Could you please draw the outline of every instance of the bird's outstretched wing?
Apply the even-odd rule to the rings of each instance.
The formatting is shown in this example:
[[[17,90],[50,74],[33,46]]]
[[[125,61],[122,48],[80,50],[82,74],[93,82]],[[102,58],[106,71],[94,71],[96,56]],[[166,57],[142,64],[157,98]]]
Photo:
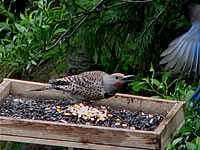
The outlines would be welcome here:
[[[196,104],[197,106],[197,104],[200,100],[200,86],[199,86],[190,99],[191,100],[195,98],[196,97],[195,101],[193,103],[193,108]],[[198,110],[200,113],[200,104]]]
[[[165,68],[166,70],[170,70],[172,69],[174,74],[180,73],[183,75],[188,74],[192,74],[196,77],[200,76],[200,24],[196,23],[197,24],[193,24],[189,31],[183,35],[171,42],[169,46],[161,55],[161,57],[165,57],[160,61],[160,64],[166,64]]]

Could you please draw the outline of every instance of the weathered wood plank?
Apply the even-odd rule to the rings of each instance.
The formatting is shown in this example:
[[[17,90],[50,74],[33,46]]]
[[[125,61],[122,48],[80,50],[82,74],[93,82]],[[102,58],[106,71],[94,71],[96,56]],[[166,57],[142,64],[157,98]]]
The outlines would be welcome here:
[[[169,110],[178,102],[176,101],[159,99],[150,97],[138,96],[134,95],[117,93],[116,95],[108,99],[104,99],[96,103],[96,105],[101,105],[112,106],[113,109],[118,109],[120,110],[124,108],[125,109],[133,111],[142,111],[147,113],[160,114],[166,115]]]
[[[103,127],[72,124],[68,124],[49,121],[44,121],[24,119],[17,119],[5,117],[0,117],[0,134],[16,135],[17,136],[44,138],[60,140],[65,140],[77,142],[88,143],[106,144],[113,145],[136,147],[141,148],[145,148],[156,149],[158,144],[157,134],[153,132],[144,131],[138,130],[136,131],[128,129],[123,129]]]
[[[8,96],[10,92],[10,86],[11,82],[9,81],[3,81],[0,86],[0,102],[1,104],[1,100],[5,99],[7,96],[8,98]]]
[[[17,136],[7,135],[0,135],[0,140],[5,141],[18,141],[26,143],[33,143],[38,144],[38,143],[46,145],[61,146],[66,147],[83,148],[94,149],[109,150],[107,149],[114,150],[147,150],[147,149],[132,147],[126,147],[111,145],[98,144],[86,143],[82,143],[69,141],[65,140],[48,139],[40,138],[42,139],[30,137]]]
[[[160,129],[161,135],[161,147],[163,147],[163,148],[167,146],[167,145],[170,141],[173,136],[177,133],[184,123],[185,122],[184,117],[184,108],[185,106],[183,102],[182,103],[184,105],[181,105],[181,103],[181,102],[174,105],[174,106],[169,113],[169,115],[167,115],[163,121],[164,122],[161,122],[159,127],[158,130]],[[156,131],[157,133],[157,130]]]

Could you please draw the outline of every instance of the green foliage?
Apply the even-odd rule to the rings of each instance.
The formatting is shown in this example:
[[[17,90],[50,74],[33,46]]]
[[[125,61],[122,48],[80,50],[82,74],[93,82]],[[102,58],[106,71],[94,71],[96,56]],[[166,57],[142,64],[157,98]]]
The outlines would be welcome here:
[[[30,71],[32,68],[32,66],[36,66],[40,64],[49,58],[55,57],[58,53],[63,56],[65,56],[65,44],[56,49],[46,52],[45,49],[46,46],[49,45],[53,37],[66,29],[56,27],[59,26],[52,21],[57,18],[61,15],[62,8],[57,9],[51,6],[54,1],[49,2],[48,4],[47,0],[41,0],[35,2],[39,9],[32,11],[28,8],[26,9],[24,14],[20,13],[20,18],[18,21],[14,16],[9,10],[6,11],[1,4],[1,9],[5,10],[6,14],[3,15],[7,16],[6,22],[0,22],[0,31],[4,33],[4,37],[0,39],[0,66],[5,67],[6,65],[9,71],[8,76],[14,72],[21,72],[22,74],[26,71]]]
[[[21,143],[16,143],[8,141],[9,142],[5,142],[7,143],[3,146],[3,144],[2,146],[0,142],[0,150],[12,150],[10,149],[15,150],[22,150],[23,149],[23,145],[25,144]]]
[[[179,100],[183,100],[186,97],[191,97],[191,92],[193,92],[191,86],[186,86],[185,80],[179,81],[181,79],[175,79],[169,83],[168,80],[170,76],[172,73],[171,71],[164,73],[161,78],[161,81],[155,78],[155,73],[152,63],[151,66],[150,71],[152,74],[151,78],[147,77],[148,78],[142,78],[142,81],[134,82],[129,85],[131,85],[133,90],[136,91],[144,90],[152,93],[150,94],[152,95],[156,94],[157,95],[153,97],[155,97],[167,99]],[[169,89],[173,87],[171,86],[175,86],[173,92],[170,92]]]
[[[167,148],[167,150],[174,150],[178,149],[182,150],[186,149],[185,150],[189,149],[190,150],[199,150],[200,148],[200,117],[198,113],[197,115],[197,112],[193,110],[193,111],[186,109],[185,118],[186,122],[185,123],[178,133],[170,143]],[[188,108],[191,109],[191,108],[192,107]]]
[[[130,69],[137,73],[142,72],[147,72],[147,68],[149,68],[149,63],[150,59],[157,67],[159,60],[159,56],[162,50],[167,46],[165,37],[169,37],[167,31],[172,24],[168,24],[170,20],[167,19],[172,19],[177,12],[173,7],[179,7],[181,1],[173,1],[171,5],[159,19],[153,23],[142,37],[142,34],[152,20],[159,14],[166,4],[165,1],[159,1],[159,0],[152,3],[144,4],[127,4],[104,11],[93,15],[93,19],[88,21],[85,26],[81,27],[81,32],[85,34],[77,34],[78,38],[83,41],[82,48],[87,49],[92,57],[93,55],[94,62],[101,63],[106,71],[119,71],[128,72]],[[109,5],[114,4],[111,2],[105,4]]]
[[[185,123],[178,133],[170,143],[167,148],[167,150],[188,150],[186,149],[195,150],[199,150],[200,148],[200,116],[196,109],[192,107],[192,103],[190,100],[190,98],[194,92],[194,89],[197,89],[186,85],[185,80],[181,80],[181,81],[178,79],[172,80],[169,84],[168,81],[172,72],[166,72],[166,73],[162,75],[161,81],[155,78],[155,72],[152,65],[151,66],[150,72],[152,72],[152,74],[151,78],[147,77],[148,78],[143,78],[142,81],[134,82],[136,83],[131,83],[130,85],[134,91],[138,91],[143,90],[151,93],[155,97],[167,99],[178,100],[185,100],[186,102],[185,119]]]
[[[152,62],[150,73],[152,73],[151,77],[144,78],[139,82],[131,83],[133,90],[139,92],[144,91],[151,95],[162,98],[180,100],[187,100],[185,119],[186,117],[186,123],[171,143],[169,144],[168,149],[199,149],[200,138],[199,127],[199,115],[191,107],[189,100],[192,94],[194,89],[187,85],[185,80],[171,79],[171,72],[164,73],[159,79],[152,66],[154,65],[156,69],[160,68],[159,63],[159,55],[173,39],[184,33],[190,27],[190,23],[180,17],[180,5],[183,0],[172,0],[166,10],[151,24],[150,29],[148,26],[160,13],[165,8],[168,1],[158,0],[148,3],[129,3],[113,7],[122,1],[115,1],[117,0],[106,1],[93,12],[85,21],[76,32],[72,32],[77,26],[83,16],[87,15],[88,11],[95,7],[101,0],[88,0],[84,1],[78,0],[64,0],[56,1],[40,0],[34,1],[34,7],[28,5],[25,11],[18,14],[14,13],[12,4],[17,0],[12,0],[8,8],[4,7],[5,0],[0,0],[0,15],[6,19],[0,21],[0,76],[11,76],[17,73],[22,77],[25,73],[29,73],[35,66],[37,67],[49,59],[53,59],[58,62],[62,62],[70,52],[77,50],[82,50],[87,51],[94,63],[100,65],[107,72],[115,72],[117,71],[126,73],[137,74],[138,77],[149,73],[150,63]],[[68,67],[67,62],[49,72],[52,74]],[[57,46],[50,49],[63,33],[69,30],[70,32],[59,41]]]
[[[1,66],[6,66],[7,76],[17,72],[21,74],[32,70],[34,66],[37,66],[49,59],[56,59],[56,61],[62,62],[67,54],[66,51],[71,51],[79,49],[86,51],[88,51],[88,53],[95,63],[103,67],[106,72],[114,72],[118,71],[126,73],[127,72],[148,73],[147,68],[149,68],[149,61],[152,60],[154,65],[158,69],[159,55],[167,46],[172,39],[183,33],[178,31],[184,24],[188,24],[176,17],[179,12],[178,8],[180,7],[181,0],[172,1],[169,6],[164,12],[152,25],[147,31],[146,29],[149,24],[162,10],[166,5],[166,1],[160,0],[148,3],[129,3],[121,5],[117,7],[112,7],[107,9],[104,7],[116,5],[120,1],[105,1],[80,27],[75,33],[68,38],[67,35],[62,38],[57,46],[52,49],[47,50],[61,35],[69,29],[74,29],[76,24],[80,19],[79,15],[85,13],[90,10],[100,2],[100,0],[89,0],[85,1],[77,0],[76,1],[68,0],[54,1],[40,0],[34,2],[37,9],[34,9],[27,7],[24,13],[20,13],[20,18],[15,14],[10,11],[12,7],[11,6],[7,9],[4,8],[4,1],[2,1],[0,5],[0,14],[6,17],[6,22],[0,22],[0,30],[2,33],[0,43],[0,62]],[[172,30],[177,30],[176,35],[171,33]],[[146,30],[145,34],[142,33]]]

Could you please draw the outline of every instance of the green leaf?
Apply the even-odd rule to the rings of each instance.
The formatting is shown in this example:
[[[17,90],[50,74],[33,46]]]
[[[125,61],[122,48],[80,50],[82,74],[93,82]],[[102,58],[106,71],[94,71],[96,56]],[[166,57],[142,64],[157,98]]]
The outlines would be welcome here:
[[[127,47],[131,49],[135,49],[137,45],[135,42],[131,42],[127,44]]]
[[[31,62],[33,65],[37,65],[37,63],[33,60],[31,60]]]
[[[0,39],[3,41],[11,43],[12,41],[8,39]]]
[[[178,146],[178,150],[185,150],[186,148],[185,144],[180,144],[182,145]],[[175,148],[175,150],[176,150],[176,149]]]
[[[23,26],[19,24],[15,23],[15,25],[18,31],[22,33],[26,31],[26,28]]]
[[[197,131],[199,131],[200,127],[200,119],[199,118],[195,118],[194,123],[196,132]]]
[[[33,15],[35,12],[36,11],[32,11],[29,15],[29,20],[31,20],[33,16]]]
[[[24,20],[26,19],[24,15],[24,13],[23,15],[20,11],[20,17],[23,21]]]
[[[5,56],[6,52],[3,46],[1,44],[0,47],[0,58],[4,56]]]
[[[68,31],[64,28],[60,28],[56,30],[55,33],[55,34],[64,32]]]
[[[14,67],[20,65],[16,62],[10,62],[9,64]]]
[[[151,63],[150,72],[154,72],[154,70],[152,62]]]
[[[142,78],[143,81],[146,81],[146,83],[150,84],[149,78]]]
[[[10,20],[8,16],[6,19],[6,24],[9,24],[9,20]]]
[[[162,77],[162,82],[166,85],[167,85],[167,81],[168,77],[172,74],[172,71],[168,71],[170,72],[166,72]]]
[[[161,84],[160,82],[160,86],[159,84],[158,89],[161,89],[165,90],[165,88],[162,82]]]
[[[192,132],[193,130],[193,129],[187,126],[183,126],[180,130],[179,132],[181,133]]]
[[[170,96],[164,96],[165,99],[170,99],[171,101],[172,97]]]
[[[0,33],[2,30],[6,30],[9,29],[9,25],[4,22],[0,22]]]
[[[196,145],[198,146],[198,150],[200,149],[200,138],[199,135],[196,139]]]
[[[194,92],[195,91],[189,90],[191,91],[188,91],[185,97],[185,101],[188,103],[190,99]]]
[[[174,146],[183,140],[183,137],[180,137],[176,139],[172,142],[172,146]]]
[[[51,27],[48,25],[42,25],[42,28],[47,29]]]
[[[190,142],[186,142],[186,146],[188,150],[198,150],[195,148],[197,148],[195,144]]]
[[[156,79],[151,79],[151,81],[152,85],[156,85],[158,88],[160,86],[160,82]]]
[[[95,48],[93,57],[92,57],[95,64],[97,64],[98,58],[98,48]]]
[[[129,84],[130,85],[132,85],[132,89],[135,91],[138,91],[144,88],[145,82],[134,82]]]

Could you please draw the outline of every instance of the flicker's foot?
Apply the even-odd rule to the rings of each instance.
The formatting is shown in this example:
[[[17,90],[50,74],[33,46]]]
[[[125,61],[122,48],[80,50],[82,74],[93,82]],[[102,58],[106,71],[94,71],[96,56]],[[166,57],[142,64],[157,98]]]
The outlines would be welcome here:
[[[87,102],[89,103],[95,103],[97,101],[91,100],[89,101]]]
[[[80,101],[69,99],[71,100],[68,100],[69,105],[73,105],[79,102]]]
[[[89,101],[83,101],[81,102],[85,105],[89,105],[96,102],[97,101],[91,100]]]

